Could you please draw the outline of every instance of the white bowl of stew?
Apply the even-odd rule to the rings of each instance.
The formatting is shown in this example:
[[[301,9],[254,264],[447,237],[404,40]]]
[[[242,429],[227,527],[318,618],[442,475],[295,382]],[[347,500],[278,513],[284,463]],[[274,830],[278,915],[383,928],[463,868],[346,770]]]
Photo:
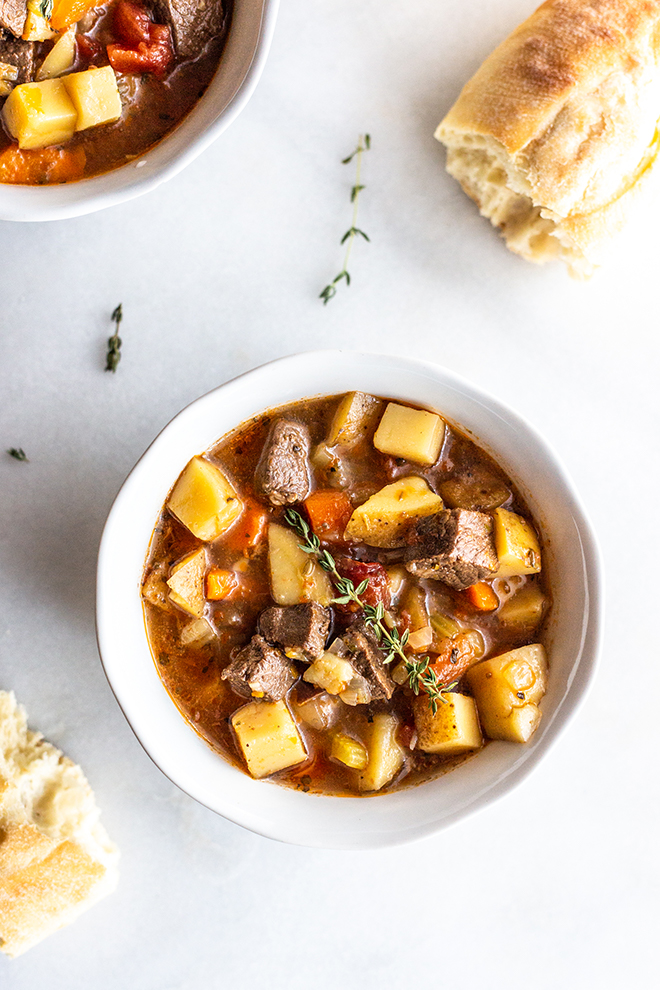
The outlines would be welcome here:
[[[146,12],[148,30],[164,30],[171,57],[162,73],[140,70],[131,50],[125,53],[128,36],[140,29],[132,24],[119,35],[113,17],[121,0],[94,6],[90,1],[89,24],[84,17],[73,26],[76,36],[75,61],[47,85],[64,83],[66,92],[54,96],[67,100],[72,91],[67,80],[99,68],[113,74],[108,61],[111,50],[122,107],[121,118],[75,131],[73,137],[42,147],[27,144],[24,151],[15,146],[6,121],[0,128],[0,219],[20,221],[56,220],[81,215],[117,204],[153,189],[175,175],[208,147],[241,112],[255,89],[264,66],[275,25],[278,0],[212,0],[222,14],[209,26],[207,35],[198,38],[193,28],[178,19],[177,10],[192,11],[194,5],[177,4],[175,0],[125,0],[125,4]],[[18,77],[7,84],[16,88],[23,81],[35,86],[49,46],[59,39],[35,43],[37,52],[24,53],[27,43],[4,32],[10,47],[23,46],[18,54],[0,55],[18,61]],[[77,104],[79,122],[84,111]],[[130,44],[139,49],[137,37]]]
[[[189,795],[230,820],[271,838],[311,846],[347,848],[376,847],[415,839],[447,827],[502,796],[528,775],[548,750],[583,698],[597,661],[602,616],[601,570],[595,538],[569,478],[555,455],[526,422],[482,391],[439,366],[400,357],[324,350],[287,357],[255,369],[213,390],[180,412],[149,447],[124,484],[109,515],[100,547],[97,594],[97,629],[102,662],[115,695],[137,737],[157,766]],[[263,497],[264,460],[255,451],[282,421],[295,421],[310,431],[311,492],[348,491],[353,508],[366,505],[371,495],[412,476],[442,502],[397,532],[346,543],[345,523],[320,543],[337,561],[346,557],[384,567],[405,601],[393,590],[382,611],[399,634],[409,632],[405,652],[414,663],[429,658],[441,691],[435,707],[443,716],[458,693],[473,710],[480,688],[471,671],[528,643],[544,645],[549,665],[545,695],[534,699],[541,718],[526,743],[494,738],[448,750],[420,751],[432,701],[419,679],[415,696],[400,657],[386,665],[392,697],[368,686],[366,697],[355,696],[356,681],[333,687],[305,676],[316,661],[281,646],[297,679],[280,690],[285,700],[273,700],[253,678],[246,694],[221,672],[251,647],[268,608],[287,612],[291,601],[310,601],[310,592],[292,600],[274,589],[271,532],[287,529],[290,508],[315,525],[304,499],[266,507],[266,536],[245,512]],[[504,556],[477,572],[428,580],[406,571],[400,585],[401,560],[420,559],[410,527],[425,533],[437,519],[479,522],[487,514],[494,519],[527,518],[537,540],[524,577],[499,574]],[[187,464],[203,454],[230,482],[244,512],[216,541],[209,532],[194,536],[169,509]],[[278,705],[288,709],[305,751],[272,776],[244,760],[247,752],[234,711],[268,712]],[[445,425],[440,447],[422,463],[388,451],[391,441],[375,434],[389,406],[432,414]],[[174,590],[175,561],[193,559],[202,546],[208,575],[201,594],[211,596],[210,571],[226,576],[236,558],[236,579],[247,587],[237,599],[214,597],[197,608],[184,598],[184,609],[161,600]],[[379,402],[351,461],[350,445],[329,447],[348,460],[339,484],[322,450],[342,396],[357,391]],[[389,718],[404,760],[375,785],[369,777],[375,733]],[[207,623],[221,639],[196,645],[191,653],[174,641],[181,630]],[[325,647],[365,617],[330,604],[334,622]],[[330,697],[328,724],[305,722],[304,706]],[[473,586],[495,590],[496,610],[476,608]],[[511,621],[515,606],[530,591],[535,618]],[[463,663],[466,643],[474,652],[454,684],[448,684],[447,661]],[[334,755],[334,738],[354,740],[356,753]],[[160,604],[140,590],[160,580]],[[348,653],[330,648],[359,667],[355,647]],[[410,711],[421,703],[428,714],[411,721]],[[486,709],[476,718],[489,726]],[[357,571],[354,589],[365,574]]]

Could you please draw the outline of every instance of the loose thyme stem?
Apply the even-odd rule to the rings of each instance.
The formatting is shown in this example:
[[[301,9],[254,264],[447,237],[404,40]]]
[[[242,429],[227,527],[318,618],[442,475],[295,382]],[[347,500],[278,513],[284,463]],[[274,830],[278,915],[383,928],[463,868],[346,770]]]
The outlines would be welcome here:
[[[121,351],[122,341],[119,335],[119,328],[123,318],[122,305],[120,302],[113,312],[111,318],[115,325],[115,333],[108,339],[105,371],[116,372],[117,367],[121,358]]]
[[[313,533],[309,525],[298,512],[289,508],[285,512],[285,520],[299,535],[304,542],[298,545],[304,552],[315,556],[320,566],[333,577],[339,596],[332,600],[332,604],[356,603],[363,611],[366,623],[373,629],[379,641],[388,650],[383,662],[389,663],[397,656],[404,662],[410,687],[417,696],[422,688],[429,696],[429,702],[434,715],[437,711],[437,701],[447,704],[443,694],[457,686],[458,680],[444,685],[430,666],[430,660],[428,656],[415,660],[407,656],[404,649],[408,641],[408,630],[400,634],[396,627],[391,630],[383,623],[385,610],[382,601],[375,606],[364,603],[361,598],[368,586],[367,578],[356,587],[350,579],[339,575],[335,560],[327,549],[322,549],[319,538]]]
[[[28,458],[23,449],[21,448],[10,448],[7,450],[7,454],[17,460],[23,462],[28,462]]]
[[[356,149],[346,158],[342,160],[342,164],[349,164],[356,156],[356,174],[355,183],[351,190],[351,200],[353,207],[351,226],[341,239],[340,244],[347,244],[343,267],[333,281],[324,288],[319,297],[325,305],[337,294],[337,287],[343,279],[349,287],[351,280],[348,267],[351,251],[355,237],[359,235],[369,243],[370,239],[364,231],[357,227],[359,194],[366,187],[360,183],[363,153],[371,147],[371,141],[369,133],[364,136],[360,135]]]

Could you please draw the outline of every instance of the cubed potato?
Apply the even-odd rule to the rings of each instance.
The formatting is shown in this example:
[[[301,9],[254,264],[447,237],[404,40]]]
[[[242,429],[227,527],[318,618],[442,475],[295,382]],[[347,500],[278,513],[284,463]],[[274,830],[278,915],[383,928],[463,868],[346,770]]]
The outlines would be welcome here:
[[[360,392],[349,392],[341,399],[332,421],[326,442],[328,446],[334,446],[338,444],[351,444],[368,434],[375,425],[376,419],[382,407],[382,401],[371,395]]]
[[[541,572],[541,553],[537,537],[532,526],[526,519],[506,509],[498,508],[493,511],[494,528],[493,532],[499,563],[497,577],[507,577]]]
[[[56,41],[36,73],[37,81],[58,77],[72,68],[76,55],[76,25],[71,25]]]
[[[17,140],[20,149],[36,149],[64,143],[70,140],[74,133],[77,120],[77,112],[61,80],[56,78],[39,82],[20,84],[14,88],[5,102],[2,112],[4,122],[9,132]]]
[[[548,598],[539,585],[535,583],[530,583],[525,585],[502,605],[498,613],[499,623],[522,630],[533,630],[539,625],[549,605]]]
[[[484,744],[479,722],[476,705],[473,698],[457,693],[444,693],[445,703],[439,702],[435,713],[433,712],[427,694],[421,694],[413,700],[413,713],[418,736],[417,747],[425,752],[451,756],[478,749]]]
[[[368,761],[368,756],[366,748],[361,742],[346,734],[341,732],[336,732],[332,737],[330,753],[330,758],[342,763],[346,766],[354,769],[363,770],[367,767]]]
[[[203,547],[179,561],[173,568],[171,575],[167,582],[170,600],[191,614],[199,617],[203,615],[205,605],[204,588],[204,579],[206,567],[206,555]]]
[[[235,522],[242,512],[243,504],[227,478],[218,467],[202,457],[196,455],[188,464],[177,481],[167,503],[170,510],[198,539],[209,542],[216,539]]]
[[[380,790],[396,776],[404,763],[404,749],[395,737],[400,723],[396,715],[389,713],[380,713],[373,716],[373,721],[366,724],[364,741],[367,747],[368,764],[359,777],[359,790],[370,791]]]
[[[445,432],[445,423],[437,414],[389,402],[374,436],[374,446],[383,453],[424,465],[431,465],[435,463],[441,450]]]
[[[212,642],[216,637],[216,633],[206,618],[194,618],[181,629],[180,636],[180,641],[182,645],[200,647],[207,643]]]
[[[349,661],[331,652],[326,651],[323,655],[308,666],[303,675],[304,680],[321,688],[331,695],[338,695],[347,690],[356,675],[356,671]]]
[[[62,80],[78,115],[76,130],[80,131],[96,126],[118,120],[122,112],[122,105],[113,68],[109,65],[101,68],[91,68],[87,70],[66,75]]]
[[[361,540],[371,546],[386,547],[395,547],[404,544],[407,530],[412,520],[437,513],[443,508],[442,499],[432,491],[425,479],[417,476],[409,476],[398,480],[375,493],[353,512],[346,529],[346,536],[352,539]]]
[[[535,730],[542,716],[537,706],[547,689],[547,661],[544,647],[540,644],[531,644],[476,664],[467,673],[467,679],[477,704],[481,724],[486,735],[493,739],[503,739],[518,742],[526,742]]]
[[[255,701],[247,704],[236,711],[231,718],[231,723],[251,775],[256,778],[262,778],[302,762],[307,759],[307,752],[297,727],[284,701],[275,702]]]
[[[327,573],[323,570],[313,556],[305,553],[299,546],[300,540],[295,531],[271,522],[268,532],[268,554],[272,597],[279,605],[290,605],[308,601],[314,601],[326,607],[334,597],[333,587]]]

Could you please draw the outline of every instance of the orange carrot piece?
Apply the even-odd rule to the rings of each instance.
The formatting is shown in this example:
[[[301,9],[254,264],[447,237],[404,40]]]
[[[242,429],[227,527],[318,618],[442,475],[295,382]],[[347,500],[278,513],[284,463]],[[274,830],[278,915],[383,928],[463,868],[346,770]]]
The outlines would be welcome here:
[[[206,598],[213,601],[222,600],[230,596],[239,586],[239,580],[235,572],[219,568],[213,568],[208,573],[206,577]]]
[[[223,542],[224,546],[238,553],[248,554],[261,540],[265,534],[268,517],[267,509],[257,503],[248,502],[238,520],[229,532]]]
[[[449,684],[459,679],[476,660],[472,641],[467,637],[459,635],[455,640],[447,642],[443,651],[436,656],[429,665],[429,669],[432,669],[439,681],[444,684]]]
[[[60,32],[81,19],[83,15],[93,8],[99,5],[98,0],[54,0],[53,7],[53,11],[50,19],[51,27],[56,31]]]
[[[327,540],[343,540],[346,527],[353,511],[352,503],[345,493],[332,490],[319,490],[312,493],[304,502],[313,531],[319,538]]]
[[[15,144],[0,152],[0,183],[34,185],[69,182],[82,178],[87,160],[83,147],[67,148],[50,147],[32,150],[21,150]]]
[[[465,594],[472,605],[477,609],[481,611],[492,611],[498,608],[499,604],[499,600],[496,594],[490,585],[485,582],[479,582],[467,588]]]

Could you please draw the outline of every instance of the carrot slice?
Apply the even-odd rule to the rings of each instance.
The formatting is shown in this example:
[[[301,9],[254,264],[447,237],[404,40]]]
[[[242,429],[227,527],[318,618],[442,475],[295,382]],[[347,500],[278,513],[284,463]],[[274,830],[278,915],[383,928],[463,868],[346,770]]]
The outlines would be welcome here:
[[[206,577],[206,598],[209,600],[222,600],[230,596],[239,586],[239,580],[235,572],[219,568],[213,568],[208,573]]]
[[[69,182],[82,178],[85,169],[86,157],[83,147],[67,148],[49,147],[33,150],[22,150],[13,144],[0,153],[0,183],[34,185]]]
[[[332,490],[319,490],[312,493],[304,502],[313,531],[319,538],[327,540],[343,540],[346,527],[353,512],[353,507],[349,498],[345,493]]]
[[[499,604],[499,600],[496,594],[490,585],[485,582],[479,582],[467,588],[465,594],[472,605],[477,609],[481,611],[492,611],[498,608]]]
[[[60,32],[64,30],[70,25],[80,20],[84,14],[96,6],[98,6],[98,0],[54,0],[53,7],[53,11],[50,20],[53,30]]]
[[[259,544],[265,534],[268,517],[267,509],[255,502],[250,502],[246,500],[245,507],[239,519],[231,529],[223,542],[224,546],[233,551],[247,555]]]

